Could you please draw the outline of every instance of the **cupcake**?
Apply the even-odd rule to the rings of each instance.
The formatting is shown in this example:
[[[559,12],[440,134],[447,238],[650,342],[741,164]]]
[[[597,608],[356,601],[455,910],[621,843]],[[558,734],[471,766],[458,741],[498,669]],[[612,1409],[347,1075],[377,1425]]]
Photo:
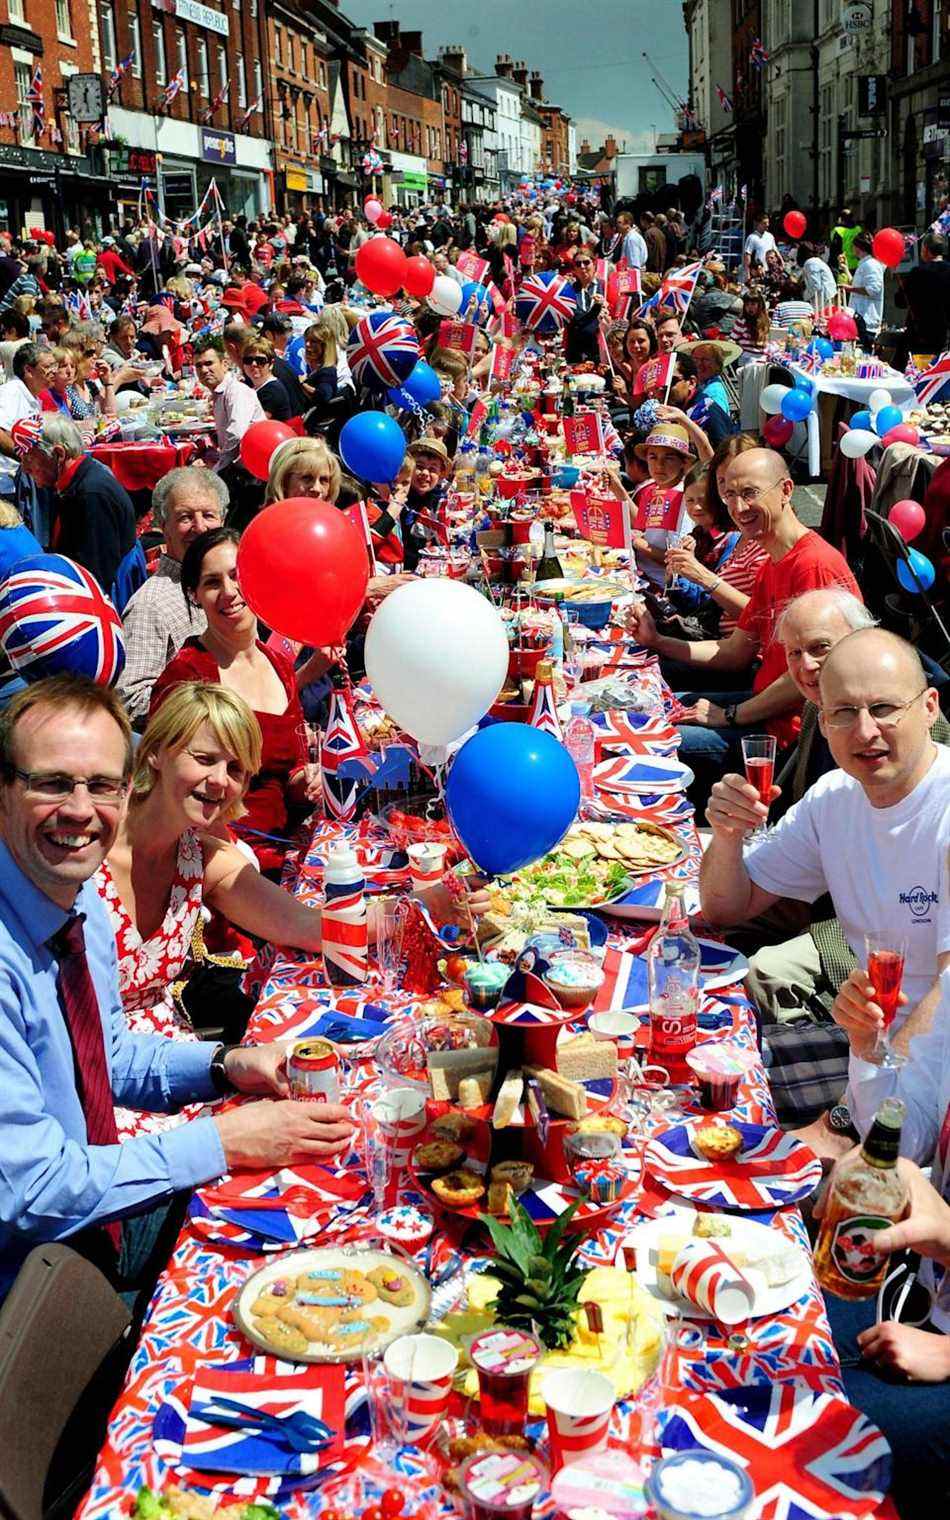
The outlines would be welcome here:
[[[384,1211],[377,1219],[376,1226],[380,1235],[411,1253],[416,1251],[427,1243],[434,1231],[434,1219],[432,1214],[411,1204],[403,1204]]]

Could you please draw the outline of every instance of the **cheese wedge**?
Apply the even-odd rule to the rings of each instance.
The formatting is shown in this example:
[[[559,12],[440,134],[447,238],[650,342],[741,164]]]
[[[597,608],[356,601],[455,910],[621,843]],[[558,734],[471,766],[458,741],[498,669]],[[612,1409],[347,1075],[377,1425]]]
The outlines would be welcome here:
[[[509,1125],[522,1099],[524,1084],[524,1073],[517,1068],[505,1077],[496,1099],[492,1116],[492,1126],[496,1129],[504,1128]]]
[[[588,1112],[588,1099],[584,1088],[577,1082],[549,1069],[529,1068],[529,1074],[537,1078],[548,1108],[555,1113],[574,1119],[581,1119]]]

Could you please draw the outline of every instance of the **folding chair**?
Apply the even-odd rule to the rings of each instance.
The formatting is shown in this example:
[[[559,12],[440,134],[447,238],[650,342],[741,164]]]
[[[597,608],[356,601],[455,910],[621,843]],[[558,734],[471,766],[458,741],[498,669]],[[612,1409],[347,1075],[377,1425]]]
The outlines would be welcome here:
[[[64,1244],[51,1244],[35,1248],[26,1259],[0,1311],[0,1512],[8,1520],[47,1520],[72,1514],[89,1478],[128,1357],[129,1311],[104,1275],[95,1266]],[[61,1448],[61,1438],[82,1399],[82,1409]],[[45,1496],[48,1477],[56,1492]]]
[[[916,605],[910,610],[901,605],[900,598],[907,595],[898,576],[898,565],[902,560],[913,571],[908,548],[901,534],[883,515],[866,508],[867,530],[865,541],[876,553],[880,565],[898,590],[897,598],[891,591],[881,597],[886,613],[915,626],[900,631],[919,647],[925,645],[925,634],[932,629],[935,645],[925,650],[943,670],[950,671],[950,634],[927,591],[920,585],[914,597],[923,606],[923,614],[919,613]],[[869,592],[869,579],[873,581],[873,568],[869,564],[870,557],[866,551],[862,585],[867,605],[874,607]]]

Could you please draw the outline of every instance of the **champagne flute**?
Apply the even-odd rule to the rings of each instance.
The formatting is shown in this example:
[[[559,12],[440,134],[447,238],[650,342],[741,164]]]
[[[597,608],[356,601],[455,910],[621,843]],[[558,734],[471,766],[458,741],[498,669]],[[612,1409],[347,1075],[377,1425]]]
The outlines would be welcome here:
[[[747,782],[756,790],[760,801],[768,808],[771,799],[776,753],[776,741],[773,736],[765,734],[753,734],[742,737],[741,744]],[[767,823],[762,823],[751,833],[750,839],[762,839],[767,833]]]
[[[894,1051],[889,1038],[889,1032],[897,1012],[908,946],[908,940],[888,929],[865,934],[866,966],[868,977],[874,988],[874,999],[882,1011],[884,1018],[883,1028],[873,1057],[883,1068],[896,1069],[904,1066],[906,1058]]]

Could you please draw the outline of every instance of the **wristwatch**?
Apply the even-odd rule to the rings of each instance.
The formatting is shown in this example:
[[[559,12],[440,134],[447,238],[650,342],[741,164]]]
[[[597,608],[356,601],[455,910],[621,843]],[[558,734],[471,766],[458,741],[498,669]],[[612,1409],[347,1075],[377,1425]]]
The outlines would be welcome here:
[[[726,705],[722,708],[727,725],[734,725],[737,720],[737,714],[740,703],[731,703]]]
[[[217,1094],[224,1096],[236,1093],[238,1089],[228,1076],[226,1068],[226,1059],[231,1050],[238,1048],[238,1044],[228,1044],[220,1043],[213,1052],[209,1068],[209,1077]]]
[[[849,1108],[843,1103],[838,1103],[823,1115],[828,1126],[833,1132],[850,1136],[856,1140],[860,1137],[853,1124]]]

